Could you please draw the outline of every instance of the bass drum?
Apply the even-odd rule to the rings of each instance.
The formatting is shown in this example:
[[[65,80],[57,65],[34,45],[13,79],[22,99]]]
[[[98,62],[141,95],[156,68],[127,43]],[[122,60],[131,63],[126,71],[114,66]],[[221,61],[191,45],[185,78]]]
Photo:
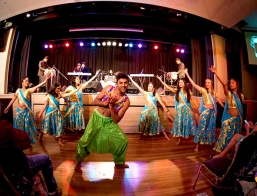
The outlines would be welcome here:
[[[168,72],[166,75],[166,79],[170,81],[172,80],[176,81],[174,80],[177,80],[178,77],[177,72]]]

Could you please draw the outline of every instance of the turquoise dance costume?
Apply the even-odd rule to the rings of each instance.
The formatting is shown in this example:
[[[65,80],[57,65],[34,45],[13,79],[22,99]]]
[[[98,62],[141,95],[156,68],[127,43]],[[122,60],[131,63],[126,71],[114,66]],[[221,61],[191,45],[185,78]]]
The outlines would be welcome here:
[[[228,91],[227,98],[224,109],[222,119],[222,123],[219,137],[217,142],[214,148],[214,150],[218,152],[222,152],[226,147],[232,138],[235,133],[239,133],[241,130],[242,121],[243,111],[243,106],[240,100],[235,93],[230,93],[232,92]],[[237,117],[233,116],[230,115],[227,111],[229,107],[237,108],[239,114]],[[243,101],[244,99],[244,97],[241,93],[241,97]]]
[[[45,102],[47,102],[47,105],[44,118],[42,124],[42,132],[46,134],[53,135],[54,135],[57,137],[64,135],[63,126],[63,121],[59,106],[60,94],[59,97],[55,97],[48,93],[45,99]]]
[[[216,142],[216,123],[217,107],[216,98],[217,96],[215,92],[213,96],[213,94],[209,92],[204,88],[201,89],[202,97],[200,104],[199,113],[200,111],[199,125],[196,132],[194,139],[194,142],[198,144],[208,144],[210,145]],[[204,104],[207,104],[210,103],[213,105],[213,109],[209,109],[204,106]]]
[[[176,115],[175,116],[174,126],[172,130],[170,131],[174,138],[175,137],[180,137],[187,138],[191,135],[194,135],[196,130],[196,125],[194,117],[192,112],[192,108],[189,102],[187,101],[186,94],[183,93],[182,90],[180,90],[179,95],[179,102],[177,101],[176,96],[176,94],[174,98],[175,102]]]
[[[66,113],[64,117],[64,126],[72,131],[76,130],[80,130],[85,129],[84,114],[84,112],[82,100],[82,88],[80,89],[68,97],[68,100],[70,104],[69,108],[67,105],[66,109]],[[69,86],[66,90],[67,93],[77,89],[73,86]]]
[[[26,105],[26,109],[23,110],[17,107],[16,110],[16,114],[14,120],[14,127],[21,130],[25,132],[29,135],[31,143],[36,143],[38,135],[35,124],[35,120],[30,101],[31,97],[31,89],[29,88],[25,91],[23,92],[21,88],[20,88],[16,90],[15,95],[16,96],[18,97],[18,101],[19,103],[23,103]]]
[[[164,130],[164,129],[160,121],[157,108],[157,100],[159,97],[159,95],[157,93],[154,97],[152,93],[148,92],[144,92],[144,94],[146,101],[144,108],[140,115],[140,119],[138,123],[138,132],[144,135],[155,135],[161,133],[159,132]]]
[[[115,164],[124,164],[125,160],[126,152],[128,144],[128,140],[126,136],[117,123],[114,123],[111,117],[106,117],[99,113],[96,108],[93,113],[86,127],[86,129],[83,135],[80,139],[78,143],[76,155],[76,160],[82,162],[85,157],[92,153],[96,153],[101,154],[106,153],[110,153],[113,155]],[[117,113],[121,109],[128,98],[126,94],[121,102],[116,105],[115,110]],[[113,85],[111,88],[106,91],[105,95],[102,100],[103,102],[110,96],[112,92],[115,88]]]

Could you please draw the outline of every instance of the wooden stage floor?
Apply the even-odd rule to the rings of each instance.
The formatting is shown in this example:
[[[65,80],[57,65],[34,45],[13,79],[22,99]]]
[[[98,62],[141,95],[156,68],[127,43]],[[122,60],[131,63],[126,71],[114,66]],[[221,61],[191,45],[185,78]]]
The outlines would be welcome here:
[[[194,152],[195,145],[193,141],[193,137],[182,141],[180,145],[176,146],[177,139],[168,134],[171,140],[169,141],[162,135],[150,137],[138,140],[138,134],[126,134],[129,140],[129,144],[127,152],[126,162],[131,167],[128,169],[114,169],[113,159],[111,154],[91,154],[86,158],[82,164],[82,172],[75,172],[74,170],[77,140],[72,133],[68,133],[63,137],[66,147],[60,147],[52,136],[44,136],[42,144],[38,143],[33,145],[33,150],[31,153],[27,150],[24,152],[28,155],[30,154],[45,153],[51,157],[53,164],[54,172],[58,185],[62,190],[64,196],[117,196],[121,195],[128,196],[139,196],[144,195],[151,196],[196,195],[204,192],[212,196],[211,185],[201,174],[195,190],[191,189],[193,184],[200,164],[204,161],[208,159],[210,154],[213,153],[212,146],[200,146],[199,152]]]

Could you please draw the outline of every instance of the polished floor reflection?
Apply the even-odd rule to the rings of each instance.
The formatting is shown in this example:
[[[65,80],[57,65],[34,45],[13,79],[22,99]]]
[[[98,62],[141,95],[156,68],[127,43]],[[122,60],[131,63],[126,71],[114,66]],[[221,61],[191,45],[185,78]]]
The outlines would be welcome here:
[[[62,190],[64,196],[117,196],[121,195],[130,196],[152,196],[188,195],[196,195],[204,192],[212,196],[210,183],[201,176],[200,176],[195,190],[191,189],[200,164],[204,161],[208,159],[210,154],[213,153],[212,146],[200,146],[199,152],[194,152],[195,145],[192,138],[183,140],[179,146],[175,144],[177,139],[168,134],[172,141],[166,140],[163,135],[145,138],[138,141],[138,134],[127,134],[129,140],[129,144],[127,152],[127,164],[131,167],[128,169],[115,169],[112,156],[111,154],[91,154],[86,158],[82,164],[81,171],[77,172],[74,171],[76,148],[78,139],[76,139],[72,133],[67,133],[64,137],[66,147],[59,147],[57,143],[52,136],[45,136],[42,144],[38,143],[33,146],[32,154],[43,153],[48,153],[52,160],[54,168],[54,172],[58,185]],[[30,154],[29,150],[24,153]]]

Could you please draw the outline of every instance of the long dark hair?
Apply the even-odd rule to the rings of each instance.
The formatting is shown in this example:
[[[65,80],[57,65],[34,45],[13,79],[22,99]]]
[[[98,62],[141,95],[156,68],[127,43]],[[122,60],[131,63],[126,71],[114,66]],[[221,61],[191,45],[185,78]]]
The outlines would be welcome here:
[[[181,87],[179,87],[179,81],[183,80],[182,81],[184,82],[184,86],[182,90],[185,92],[186,92],[187,96],[187,101],[190,102],[190,100],[191,96],[190,91],[188,87],[185,79],[183,78],[182,78],[178,80],[177,83],[176,99],[178,102],[179,100],[179,93],[181,89]]]
[[[76,80],[77,76],[73,76],[71,80],[70,85],[76,88]]]
[[[50,94],[54,96],[54,97],[58,97],[58,95],[55,91],[57,87],[61,87],[61,84],[59,83],[54,83],[49,90],[47,94]]]
[[[240,86],[239,80],[235,78],[231,78],[228,84],[228,88],[232,95],[233,93],[233,92],[231,88],[230,87],[230,81],[233,80],[236,82],[237,88],[237,89],[236,93],[239,98],[242,104],[242,99],[241,95]]]

